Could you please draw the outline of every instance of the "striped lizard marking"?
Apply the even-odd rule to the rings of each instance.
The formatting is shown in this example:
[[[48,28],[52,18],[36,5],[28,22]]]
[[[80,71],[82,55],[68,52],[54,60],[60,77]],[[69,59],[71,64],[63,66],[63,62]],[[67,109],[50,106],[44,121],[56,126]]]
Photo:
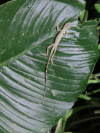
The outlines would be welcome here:
[[[45,87],[43,99],[43,104],[44,102],[45,94],[46,90],[47,76],[47,71],[49,62],[51,61],[52,64],[54,62],[52,60],[55,54],[57,47],[58,44],[63,36],[64,35],[65,36],[67,32],[65,32],[70,26],[71,22],[69,22],[65,24],[61,30],[58,29],[58,24],[57,26],[57,30],[60,31],[56,38],[55,37],[55,42],[51,44],[47,47],[47,53],[44,55],[47,56],[48,54],[48,49],[52,47],[49,58],[48,59],[45,70]]]

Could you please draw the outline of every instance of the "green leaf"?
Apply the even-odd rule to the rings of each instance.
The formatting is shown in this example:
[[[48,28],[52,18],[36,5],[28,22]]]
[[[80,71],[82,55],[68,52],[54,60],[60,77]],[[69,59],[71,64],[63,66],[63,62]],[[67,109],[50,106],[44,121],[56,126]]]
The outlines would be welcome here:
[[[15,0],[5,4],[0,7],[0,126],[0,132],[5,133],[39,133],[48,131],[62,116],[64,116],[73,105],[77,97],[84,91],[89,78],[96,62],[99,54],[97,46],[98,39],[97,37],[96,28],[97,22],[93,21],[89,22],[86,22],[82,25],[78,25],[77,19],[81,11],[84,10],[85,3],[84,0],[80,0],[66,1],[42,0]],[[43,105],[43,99],[45,87],[45,69],[48,58],[41,55],[46,52],[46,47],[52,43],[53,43],[55,38],[58,33],[56,30],[56,24],[59,24],[59,28],[62,28],[65,23],[71,22],[71,26],[68,30],[69,32],[66,37],[63,37],[58,45],[57,51],[53,59],[54,64],[52,66],[49,62],[47,77],[47,84],[45,96]]]
[[[99,14],[100,12],[100,5],[99,4],[95,4],[94,7],[97,11]]]

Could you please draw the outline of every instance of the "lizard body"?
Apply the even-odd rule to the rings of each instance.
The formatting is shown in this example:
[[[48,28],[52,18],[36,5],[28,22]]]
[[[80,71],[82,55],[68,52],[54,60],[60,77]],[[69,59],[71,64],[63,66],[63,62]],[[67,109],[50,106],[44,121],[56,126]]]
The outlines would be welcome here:
[[[47,47],[47,54],[45,56],[49,55],[48,54],[48,48],[52,47],[49,58],[48,59],[46,66],[45,73],[45,88],[44,92],[43,103],[44,103],[45,94],[46,90],[46,86],[47,76],[47,72],[49,61],[53,62],[52,61],[52,60],[55,54],[57,47],[58,44],[63,36],[64,35],[66,35],[65,31],[67,30],[68,27],[69,29],[71,22],[69,22],[65,24],[61,30],[58,31],[60,31],[56,38],[55,37],[55,42],[51,44]],[[58,29],[58,24],[57,26],[57,31]]]

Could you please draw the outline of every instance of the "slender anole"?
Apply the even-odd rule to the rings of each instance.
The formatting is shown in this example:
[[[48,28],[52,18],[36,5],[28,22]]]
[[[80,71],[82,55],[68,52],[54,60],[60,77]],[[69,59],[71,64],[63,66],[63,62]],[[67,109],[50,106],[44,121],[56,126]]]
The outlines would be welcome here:
[[[47,56],[48,54],[48,50],[51,46],[52,47],[49,58],[48,59],[46,66],[45,73],[45,88],[44,93],[43,102],[44,104],[44,101],[46,89],[47,75],[47,71],[49,62],[50,60],[53,64],[52,60],[55,54],[57,47],[58,44],[63,36],[64,35],[65,36],[67,32],[64,31],[68,30],[66,29],[70,27],[71,22],[69,22],[65,24],[61,30],[58,29],[58,24],[57,26],[57,30],[60,31],[56,38],[54,43],[50,44],[47,48],[47,54],[44,55]]]

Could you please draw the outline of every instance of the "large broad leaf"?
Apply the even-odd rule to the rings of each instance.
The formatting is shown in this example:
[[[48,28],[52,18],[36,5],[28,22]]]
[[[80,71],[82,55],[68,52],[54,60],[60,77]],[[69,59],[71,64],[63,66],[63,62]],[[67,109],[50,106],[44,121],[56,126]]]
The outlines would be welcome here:
[[[72,106],[77,98],[84,90],[87,82],[95,64],[98,57],[97,41],[98,41],[96,33],[96,21],[86,22],[78,27],[78,21],[76,21],[80,13],[84,8],[85,5],[84,0],[71,0],[66,2],[65,0],[61,2],[52,0],[17,0],[5,4],[0,7],[0,126],[0,133],[38,133],[42,132],[44,133],[52,127],[61,117],[65,115]],[[46,47],[54,42],[55,37],[57,34],[56,28],[56,24],[59,24],[59,28],[62,28],[65,23],[71,22],[71,27],[69,28],[69,32],[67,36],[63,37],[58,45],[57,51],[53,59],[53,66],[49,62],[47,77],[47,84],[45,96],[43,105],[43,99],[45,87],[45,69],[48,57],[43,56],[43,53],[46,53]]]

